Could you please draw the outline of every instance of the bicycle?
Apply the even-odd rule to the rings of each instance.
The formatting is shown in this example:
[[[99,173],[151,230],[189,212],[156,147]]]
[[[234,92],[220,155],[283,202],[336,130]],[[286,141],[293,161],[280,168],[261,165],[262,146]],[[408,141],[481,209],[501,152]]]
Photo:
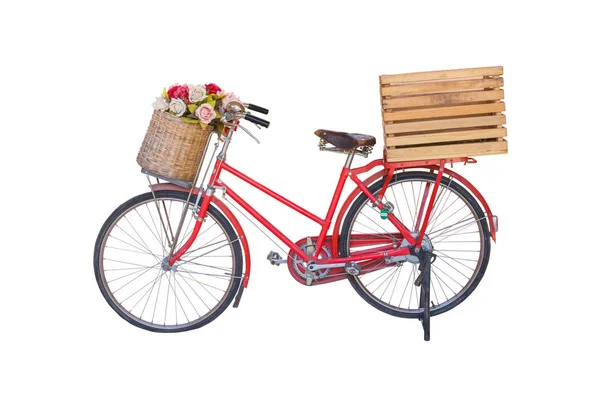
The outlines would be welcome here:
[[[226,155],[235,132],[244,131],[258,142],[255,136],[239,122],[243,119],[268,129],[270,123],[246,110],[268,113],[263,107],[231,101],[221,119],[226,128],[217,141],[208,165],[213,167],[206,185],[207,172],[199,184],[199,177],[206,150],[193,182],[150,182],[150,176],[162,178],[146,171],[151,191],[132,198],[116,209],[103,225],[96,242],[94,256],[95,275],[102,294],[113,309],[123,318],[135,326],[155,332],[180,332],[198,328],[214,320],[234,301],[233,308],[239,305],[243,291],[248,286],[251,270],[250,249],[244,229],[225,201],[237,210],[243,209],[289,248],[286,258],[273,251],[266,257],[272,265],[287,264],[289,272],[299,283],[309,286],[324,284],[346,279],[366,302],[378,309],[394,316],[419,319],[423,325],[425,341],[430,339],[430,317],[450,310],[465,300],[474,290],[484,275],[490,257],[490,237],[495,241],[497,221],[485,199],[471,183],[447,167],[455,163],[475,163],[474,159],[466,157],[389,163],[383,158],[352,169],[355,156],[368,157],[377,141],[373,136],[323,130],[314,132],[319,138],[319,149],[346,155],[346,160],[325,217],[321,218],[254,180],[227,163]],[[224,182],[221,176],[223,171],[242,180],[321,226],[320,234],[292,241]],[[335,214],[342,191],[348,179],[357,185]],[[378,167],[383,168],[363,179],[357,177]],[[214,196],[219,189],[226,201]]]

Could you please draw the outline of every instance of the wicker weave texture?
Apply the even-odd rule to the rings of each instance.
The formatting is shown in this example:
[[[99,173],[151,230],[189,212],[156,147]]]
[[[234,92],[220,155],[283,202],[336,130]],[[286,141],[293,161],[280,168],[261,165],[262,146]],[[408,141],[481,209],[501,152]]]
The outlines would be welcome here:
[[[178,118],[166,112],[154,111],[145,137],[137,157],[138,164],[146,170],[177,180],[189,182],[193,181],[210,133],[214,127],[210,126],[203,128],[198,124],[185,123]]]

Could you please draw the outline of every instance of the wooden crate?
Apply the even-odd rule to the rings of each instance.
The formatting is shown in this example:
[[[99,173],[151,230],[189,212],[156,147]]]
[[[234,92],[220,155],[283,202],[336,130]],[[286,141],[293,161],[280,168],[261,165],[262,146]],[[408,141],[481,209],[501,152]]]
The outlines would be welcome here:
[[[466,157],[507,153],[507,141],[502,139],[508,134],[503,126],[506,122],[505,111],[503,84],[503,66],[477,68],[425,72],[380,76],[380,86],[386,161],[391,162]]]

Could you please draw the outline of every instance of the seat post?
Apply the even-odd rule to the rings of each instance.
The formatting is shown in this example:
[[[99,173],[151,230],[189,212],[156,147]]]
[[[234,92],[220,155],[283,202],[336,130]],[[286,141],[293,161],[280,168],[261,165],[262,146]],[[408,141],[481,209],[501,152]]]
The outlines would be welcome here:
[[[350,168],[355,154],[355,152],[354,150],[349,153],[348,154],[345,164],[344,168]]]

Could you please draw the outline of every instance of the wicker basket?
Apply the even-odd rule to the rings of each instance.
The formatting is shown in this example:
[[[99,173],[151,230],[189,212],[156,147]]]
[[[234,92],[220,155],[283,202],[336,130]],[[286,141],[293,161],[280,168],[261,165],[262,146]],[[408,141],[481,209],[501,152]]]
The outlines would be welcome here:
[[[145,137],[137,157],[138,164],[144,169],[153,173],[175,180],[187,182],[193,182],[210,133],[214,129],[210,125],[204,128],[197,124],[184,123],[181,119],[166,112],[154,111]]]

